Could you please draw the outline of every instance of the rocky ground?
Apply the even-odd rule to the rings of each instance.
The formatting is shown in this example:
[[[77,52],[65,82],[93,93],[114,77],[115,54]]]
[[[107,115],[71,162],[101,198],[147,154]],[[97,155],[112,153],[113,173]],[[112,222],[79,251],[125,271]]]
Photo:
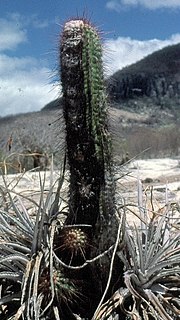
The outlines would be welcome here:
[[[142,213],[152,217],[153,214],[163,214],[169,212],[173,218],[175,222],[178,222],[180,217],[180,161],[176,159],[165,158],[163,159],[137,160],[131,161],[124,166],[119,168],[119,173],[115,174],[121,178],[117,182],[119,193],[125,201],[129,210],[127,214],[130,222],[134,221],[138,222],[137,217],[133,216],[133,213],[138,216],[142,215]],[[144,210],[139,210],[140,206]]]
[[[161,159],[140,160],[130,161],[127,165],[120,167],[119,172],[120,177],[124,174],[126,175],[119,179],[119,189],[121,189],[125,198],[135,199],[137,192],[137,187],[138,181],[141,181],[144,189],[152,187],[153,189],[158,201],[163,201],[166,191],[169,201],[180,201],[180,160],[176,159],[165,158]]]
[[[121,204],[123,200],[127,204],[129,209],[127,215],[130,221],[136,220],[136,216],[141,214],[139,207],[146,208],[146,211],[152,215],[153,212],[159,213],[163,213],[168,207],[173,214],[174,211],[177,219],[180,215],[180,161],[176,159],[165,158],[163,159],[138,160],[132,161],[124,165],[116,167],[117,200]],[[35,203],[27,200],[28,198],[37,202],[38,204],[41,192],[40,181],[40,176],[43,184],[45,178],[44,193],[44,202],[52,185],[54,186],[54,192],[56,189],[59,173],[55,170],[52,175],[49,170],[46,173],[42,172],[40,174],[37,172],[26,172],[22,174],[8,175],[4,177],[0,176],[0,191],[5,183],[15,198],[17,194],[22,196],[23,202],[28,209],[31,210],[34,216],[36,209],[37,209]],[[66,201],[68,189],[66,179],[61,191],[61,192],[62,201],[61,206],[62,207],[66,206]],[[52,201],[48,203],[50,207]]]

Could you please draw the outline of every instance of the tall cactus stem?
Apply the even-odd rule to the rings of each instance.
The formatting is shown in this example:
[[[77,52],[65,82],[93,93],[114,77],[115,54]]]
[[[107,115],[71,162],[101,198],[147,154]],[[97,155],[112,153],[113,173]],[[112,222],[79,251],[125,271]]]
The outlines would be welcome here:
[[[85,223],[94,226],[101,213],[103,207],[103,217],[110,214],[114,209],[114,187],[112,175],[111,156],[111,140],[108,132],[107,113],[107,99],[104,82],[102,58],[102,47],[99,35],[96,29],[87,20],[70,20],[65,23],[61,39],[60,53],[61,77],[63,97],[63,107],[66,129],[66,137],[67,151],[70,173],[70,190],[69,213],[67,223]]]

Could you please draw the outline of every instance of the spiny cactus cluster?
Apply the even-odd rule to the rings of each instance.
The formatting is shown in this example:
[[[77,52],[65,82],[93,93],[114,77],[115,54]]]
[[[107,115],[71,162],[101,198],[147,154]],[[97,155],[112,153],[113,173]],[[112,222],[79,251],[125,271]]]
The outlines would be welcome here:
[[[85,233],[79,228],[78,227],[74,228],[73,227],[66,229],[65,227],[63,230],[63,234],[61,235],[62,241],[62,249],[67,248],[71,251],[75,253],[75,254],[80,250],[86,247],[87,243],[87,237]]]

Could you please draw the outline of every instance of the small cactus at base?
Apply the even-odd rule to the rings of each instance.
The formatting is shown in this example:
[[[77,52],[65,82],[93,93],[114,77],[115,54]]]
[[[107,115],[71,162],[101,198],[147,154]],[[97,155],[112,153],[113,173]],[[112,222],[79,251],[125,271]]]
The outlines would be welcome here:
[[[76,300],[77,297],[78,299],[78,289],[74,283],[73,282],[73,281],[66,277],[60,269],[56,270],[55,268],[53,271],[53,277],[52,275],[54,285],[54,289],[56,297],[59,303],[63,301],[66,303],[70,303],[72,298],[72,300]],[[43,294],[45,302],[47,303],[49,298],[51,295],[51,287],[50,274],[48,268],[43,271],[43,272],[39,279],[38,291]]]
[[[64,251],[66,254],[70,254],[73,259],[73,256],[83,256],[85,260],[85,253],[89,245],[89,243],[87,235],[81,228],[70,226],[72,227],[65,228],[61,231],[59,236],[60,242],[59,246],[58,244],[58,249],[60,249],[60,251]]]

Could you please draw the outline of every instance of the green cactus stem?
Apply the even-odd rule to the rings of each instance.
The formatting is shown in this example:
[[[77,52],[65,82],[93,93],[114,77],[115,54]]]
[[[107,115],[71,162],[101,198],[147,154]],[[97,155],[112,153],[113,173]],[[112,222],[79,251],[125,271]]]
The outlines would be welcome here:
[[[60,50],[61,77],[64,109],[63,107],[66,129],[66,133],[67,153],[70,171],[70,194],[68,224],[81,223],[95,225],[102,210],[104,216],[111,214],[114,209],[114,185],[112,176],[111,155],[111,143],[108,131],[107,112],[108,107],[103,75],[102,54],[102,47],[99,35],[96,29],[87,21],[78,19],[69,21],[65,24],[62,34]]]

